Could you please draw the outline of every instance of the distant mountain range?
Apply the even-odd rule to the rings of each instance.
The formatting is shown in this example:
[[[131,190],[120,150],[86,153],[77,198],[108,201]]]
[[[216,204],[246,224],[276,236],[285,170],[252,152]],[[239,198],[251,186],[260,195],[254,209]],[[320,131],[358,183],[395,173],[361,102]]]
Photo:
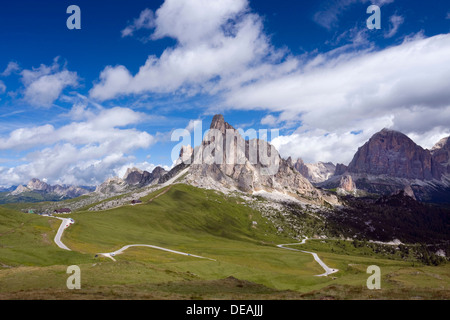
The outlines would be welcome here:
[[[0,203],[29,202],[56,201],[79,197],[94,191],[95,188],[91,187],[62,186],[58,185],[52,186],[38,179],[31,179],[27,185],[20,185],[16,187],[6,188],[0,191]]]
[[[149,186],[165,183],[184,171],[183,182],[194,186],[226,192],[239,191],[249,193],[258,193],[263,192],[298,197],[316,204],[337,203],[337,198],[327,190],[335,190],[341,194],[364,195],[368,194],[391,195],[401,191],[413,198],[421,201],[450,203],[450,138],[445,138],[440,141],[430,150],[424,149],[402,133],[394,130],[384,129],[372,136],[364,145],[360,147],[348,165],[319,162],[315,164],[305,164],[302,159],[283,159],[271,144],[259,139],[245,140],[235,128],[224,120],[223,115],[215,115],[212,120],[209,133],[205,137],[201,145],[194,149],[190,146],[182,146],[178,160],[169,172],[159,166],[151,172],[141,170],[137,168],[129,168],[123,178],[111,178],[96,187],[52,186],[38,179],[33,179],[26,185],[0,190],[5,202],[5,197],[12,202],[16,199],[28,198],[38,195],[36,199],[53,200],[73,198],[93,192],[105,198]],[[231,143],[226,139],[233,139],[234,153],[228,153]],[[276,164],[277,171],[268,174],[268,170]],[[270,157],[263,158],[264,152]]]
[[[350,192],[360,190],[375,194],[386,195],[392,194],[402,190],[421,201],[450,203],[450,143],[448,138],[442,139],[430,150],[422,148],[403,133],[388,129],[384,129],[374,135],[362,146],[358,150],[349,165],[337,164],[334,174],[328,179],[315,185],[324,188],[340,188]],[[348,180],[353,182],[353,188],[348,188]],[[347,186],[343,188],[345,181]]]

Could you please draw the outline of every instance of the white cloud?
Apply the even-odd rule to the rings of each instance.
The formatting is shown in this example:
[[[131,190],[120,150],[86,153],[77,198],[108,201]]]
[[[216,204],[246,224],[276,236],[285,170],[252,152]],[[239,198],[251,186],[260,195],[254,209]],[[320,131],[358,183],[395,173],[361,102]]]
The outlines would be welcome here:
[[[325,28],[331,30],[337,26],[339,22],[339,20],[343,13],[353,5],[360,3],[365,4],[371,4],[381,6],[394,2],[394,0],[333,0],[324,2],[322,9],[314,14],[313,19],[316,23]],[[364,15],[361,16],[364,17]]]
[[[10,62],[9,62],[6,68],[0,75],[5,77],[10,75],[14,72],[16,72],[20,70],[20,68],[18,64],[16,62],[12,61]]]
[[[139,17],[140,18],[134,19],[133,23],[129,25],[124,29],[121,31],[122,37],[132,36],[133,35],[135,31],[142,29],[153,29],[155,26],[154,17],[154,13],[150,9],[146,9],[141,12],[141,13]]]
[[[37,68],[32,68],[32,70],[24,70],[21,72],[22,80],[24,87],[24,99],[33,106],[44,107],[49,107],[58,99],[62,92],[67,87],[78,85],[78,77],[76,72],[69,71],[65,68],[61,70],[56,58],[51,66],[43,65]]]
[[[277,118],[272,115],[269,114],[262,119],[260,123],[263,125],[274,126],[279,122]]]
[[[390,38],[397,34],[399,28],[402,23],[403,25],[404,19],[402,16],[396,15],[394,15],[389,18],[390,23],[389,30],[385,33],[384,37],[386,38]]]
[[[282,135],[271,142],[279,151],[282,156],[286,158],[290,156],[294,158],[301,158],[307,163],[314,163],[319,161],[348,164],[359,147],[363,145],[373,134],[385,127],[392,127],[392,117],[387,116],[376,119],[368,119],[359,123],[360,130],[355,130],[348,128],[341,128],[332,132],[319,128],[310,128],[308,129],[301,127],[290,135]],[[352,131],[359,131],[362,130],[359,134],[353,134]]]
[[[450,34],[426,38],[416,37],[404,42],[400,45],[377,51],[358,51],[318,55],[319,62],[311,65],[306,61],[296,72],[292,72],[273,79],[264,79],[227,93],[226,105],[231,108],[252,110],[258,109],[281,113],[280,119],[295,119],[302,122],[302,131],[309,132],[307,136],[298,134],[293,141],[306,137],[315,143],[302,143],[302,151],[306,157],[316,161],[333,159],[317,148],[320,141],[335,154],[335,158],[343,162],[351,160],[348,156],[342,157],[346,139],[339,139],[349,132],[363,130],[365,134],[371,135],[387,126],[405,133],[427,134],[436,127],[445,128],[450,121],[450,92],[447,85],[450,81]],[[332,136],[323,137],[323,132],[333,132],[338,138],[333,141]],[[294,143],[286,151],[297,153]],[[361,139],[363,135],[357,135],[356,139]],[[441,135],[446,133],[441,129]]]
[[[268,38],[263,34],[263,27],[260,17],[249,12],[248,0],[220,0],[216,1],[202,0],[181,1],[177,0],[166,0],[162,6],[156,11],[155,30],[151,37],[156,40],[165,37],[171,37],[177,40],[178,44],[165,50],[160,57],[150,56],[137,74],[132,75],[125,66],[108,66],[100,73],[100,80],[90,91],[90,97],[100,100],[108,100],[121,95],[140,94],[147,92],[167,93],[178,91],[189,94],[214,90],[235,85],[237,81],[249,81],[264,74],[268,76],[268,71],[274,67],[270,64],[263,64],[262,60],[278,59],[277,53],[270,47]],[[282,66],[286,68],[292,66],[288,63]]]
[[[447,14],[446,19],[450,19],[450,10]]]
[[[134,150],[147,148],[155,142],[154,137],[143,131],[127,128],[131,125],[135,125],[145,119],[145,115],[126,108],[104,109],[100,111],[93,111],[79,106],[73,106],[78,119],[84,119],[83,121],[73,122],[58,128],[48,124],[43,126],[17,129],[12,132],[6,137],[0,139],[0,150],[23,150],[38,149],[29,153],[22,159],[25,163],[12,168],[0,168],[0,184],[5,185],[24,183],[33,178],[46,178],[53,183],[82,184],[97,184],[103,182],[106,178],[115,174],[115,170],[130,161],[130,156],[126,155]]]

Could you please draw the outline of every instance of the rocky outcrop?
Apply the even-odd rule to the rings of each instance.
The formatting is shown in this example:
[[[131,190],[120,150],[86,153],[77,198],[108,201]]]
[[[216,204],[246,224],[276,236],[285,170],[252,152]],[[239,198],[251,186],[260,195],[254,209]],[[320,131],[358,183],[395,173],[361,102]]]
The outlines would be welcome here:
[[[336,166],[335,172],[334,175],[338,176],[346,173],[348,169],[348,166],[347,166],[343,164],[338,163]]]
[[[441,139],[431,150],[431,152],[434,163],[439,164],[441,168],[441,173],[446,175],[450,175],[450,137],[448,137]]]
[[[128,184],[122,179],[118,177],[113,177],[115,178],[110,178],[98,186],[97,187],[95,191],[97,193],[112,195],[116,194],[121,193],[127,190]]]
[[[419,146],[404,134],[399,132],[387,129],[384,129],[376,134],[365,144],[359,148],[353,159],[348,166],[347,171],[351,173],[362,173],[374,175],[387,175],[393,177],[424,180],[440,179],[440,172],[432,159],[431,152]]]
[[[18,195],[24,192],[27,192],[32,191],[30,189],[25,186],[21,185],[19,185],[16,189],[11,192],[10,194],[14,196]]]
[[[140,184],[144,174],[144,171],[141,170],[137,168],[128,168],[123,178],[123,179],[127,184],[131,185],[135,185]],[[148,174],[148,173],[146,170],[145,172]]]
[[[320,162],[313,164],[308,164],[304,163],[300,157],[293,165],[296,170],[300,172],[303,176],[313,183],[320,183],[328,179],[333,176],[336,170],[336,167],[333,163],[329,162],[328,163]]]
[[[448,138],[443,139],[436,144],[431,150],[423,149],[402,133],[388,129],[384,129],[371,137],[369,141],[359,148],[349,165],[337,164],[334,176],[319,185],[326,189],[339,188],[343,177],[350,175],[358,190],[381,195],[389,195],[401,192],[414,199],[421,201],[440,203],[450,203],[450,198],[449,194],[450,186],[450,144]]]
[[[351,193],[356,191],[356,186],[353,180],[351,175],[343,175],[341,178],[339,188],[348,193]]]
[[[322,195],[312,184],[295,169],[290,159],[286,160],[282,159],[276,149],[266,141],[257,139],[245,140],[238,131],[225,121],[223,115],[216,115],[213,119],[210,128],[201,145],[195,148],[186,182],[196,186],[221,190],[238,190],[250,193],[262,190],[269,191],[278,191],[283,193],[320,201]]]
[[[175,166],[179,166],[178,165],[183,163],[190,164],[194,151],[194,149],[189,145],[187,146],[182,146],[182,148],[180,150],[179,157],[175,163]]]
[[[131,186],[146,186],[146,185],[158,183],[161,177],[168,173],[167,171],[161,167],[156,167],[151,173],[147,171],[143,171],[137,168],[129,168],[123,178],[124,182]]]

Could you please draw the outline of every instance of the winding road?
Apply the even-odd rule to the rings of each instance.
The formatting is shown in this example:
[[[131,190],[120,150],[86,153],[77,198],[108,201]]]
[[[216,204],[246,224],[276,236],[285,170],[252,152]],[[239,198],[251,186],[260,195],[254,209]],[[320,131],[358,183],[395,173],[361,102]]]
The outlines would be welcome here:
[[[214,259],[208,258],[183,252],[173,250],[156,246],[143,244],[132,244],[134,245],[129,245],[125,246],[118,250],[110,253],[99,253],[99,254],[104,256],[110,258],[115,261],[114,256],[115,256],[122,253],[126,250],[132,247],[147,247],[172,253],[182,255],[189,256],[197,258],[210,260],[213,261],[217,261]]]
[[[325,270],[325,273],[316,276],[320,277],[329,275],[335,273],[339,271],[338,269],[330,268],[321,260],[317,254],[317,253],[306,251],[290,248],[289,248],[285,246],[300,245],[305,244],[308,239],[306,236],[300,243],[283,244],[277,245],[277,247],[289,250],[302,252],[303,253],[307,253],[313,255],[314,258],[316,262],[318,262],[321,267]]]
[[[54,241],[57,245],[60,248],[66,250],[71,251],[63,242],[62,244],[61,238],[65,229],[69,227],[70,225],[74,223],[72,219],[67,218],[53,217],[60,220],[62,220],[62,222],[60,226],[54,239]]]
[[[114,256],[122,253],[126,250],[132,247],[147,247],[155,249],[182,255],[189,256],[196,258],[205,259],[213,261],[217,261],[214,259],[208,258],[183,252],[173,250],[156,246],[143,244],[134,244],[132,245],[127,245],[116,251],[108,253],[100,253],[98,254],[113,259],[111,260],[115,261]],[[72,250],[66,246],[61,240],[63,233],[68,227],[74,223],[73,219],[67,218],[53,217],[57,219],[62,220],[61,224],[54,239],[54,243],[55,242],[59,248],[70,251]]]
[[[131,245],[127,245],[116,251],[108,253],[100,253],[98,254],[109,258],[115,261],[117,260],[113,257],[122,253],[126,250],[132,247],[146,247],[181,255],[188,256],[201,259],[205,259],[213,261],[217,260],[188,253],[173,250],[157,246],[144,244],[133,244]],[[283,244],[277,245],[277,247],[293,251],[298,251],[304,253],[312,254],[314,258],[325,271],[325,273],[315,276],[327,276],[331,274],[335,273],[339,271],[338,269],[330,268],[320,259],[317,253],[306,251],[290,248],[288,246],[305,244],[308,239],[306,236],[300,243]],[[61,240],[63,233],[68,227],[74,223],[73,219],[67,218],[53,217],[57,219],[62,220],[61,224],[54,239],[54,243],[55,242],[59,248],[66,250],[71,251]]]

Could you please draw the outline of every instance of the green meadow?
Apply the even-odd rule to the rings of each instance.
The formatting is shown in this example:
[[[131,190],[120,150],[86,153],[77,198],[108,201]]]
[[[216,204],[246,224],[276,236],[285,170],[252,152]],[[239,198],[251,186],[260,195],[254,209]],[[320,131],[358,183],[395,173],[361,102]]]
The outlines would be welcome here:
[[[450,299],[450,268],[445,264],[438,266],[425,266],[416,261],[403,257],[381,255],[357,247],[342,248],[342,244],[332,241],[310,240],[304,245],[292,247],[316,252],[327,265],[340,271],[327,277],[315,277],[324,271],[310,254],[278,248],[277,244],[297,242],[277,230],[269,220],[248,206],[238,196],[227,196],[217,192],[179,184],[153,193],[141,199],[144,203],[99,212],[79,211],[67,216],[75,219],[75,224],[66,230],[62,240],[72,251],[61,250],[52,242],[61,221],[56,219],[18,212],[11,209],[0,208],[0,299],[298,299]],[[115,251],[129,244],[147,244],[210,258],[202,259],[144,247],[134,247],[115,257],[115,261],[97,254]],[[382,290],[367,290],[366,281],[369,276],[365,271],[369,265],[378,265],[382,272]],[[69,265],[78,265],[81,270],[81,290],[68,290],[66,286],[67,275],[66,270]]]

